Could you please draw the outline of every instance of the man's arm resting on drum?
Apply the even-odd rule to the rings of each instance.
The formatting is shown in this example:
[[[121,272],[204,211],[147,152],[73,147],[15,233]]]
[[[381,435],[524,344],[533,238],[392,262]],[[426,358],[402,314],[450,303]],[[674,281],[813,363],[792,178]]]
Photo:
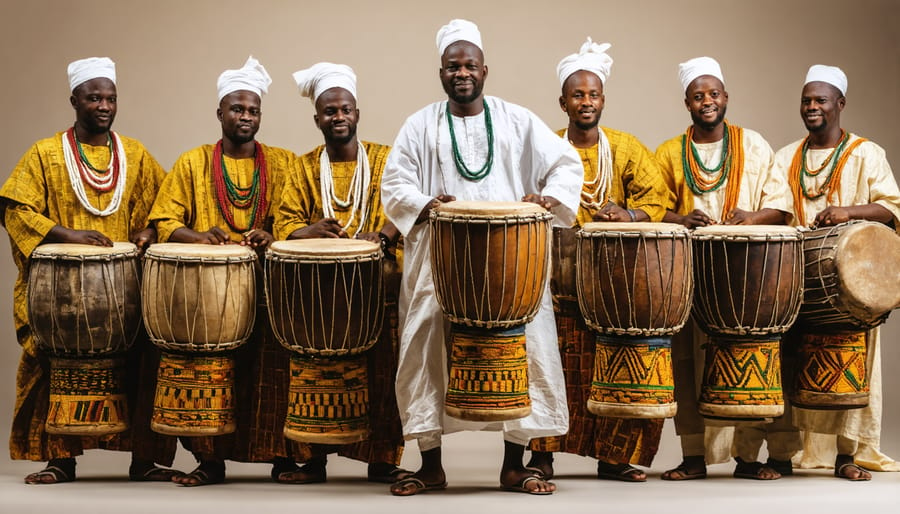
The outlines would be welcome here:
[[[593,215],[593,221],[612,222],[646,222],[651,220],[650,216],[641,209],[625,209],[619,206],[614,201],[608,201],[601,210]]]
[[[348,237],[340,223],[340,221],[334,218],[325,218],[317,222],[297,229],[290,233],[287,238],[288,240],[295,239],[335,238],[344,238]]]
[[[785,225],[787,222],[787,213],[778,209],[764,208],[757,211],[747,211],[735,208],[726,214],[723,224],[730,225]]]
[[[852,220],[868,220],[890,225],[894,218],[892,213],[885,207],[877,203],[870,203],[870,204],[851,206],[830,206],[818,213],[815,219],[815,226],[820,227],[837,225]]]
[[[686,215],[682,216],[670,210],[666,212],[662,221],[666,223],[673,223],[682,225],[690,229],[711,225],[716,223],[706,213],[698,209],[695,209]]]
[[[451,195],[441,194],[436,197],[421,210],[415,222],[415,226],[427,220],[432,210],[436,208],[442,203],[452,202],[456,200],[455,196]]]
[[[169,238],[169,242],[223,245],[231,243],[229,236],[220,227],[213,227],[205,232],[198,232],[185,226],[182,226],[172,232]]]
[[[27,234],[33,238],[31,243],[25,246],[54,243],[74,243],[98,246],[112,246],[112,241],[102,233],[92,230],[80,230],[70,229],[62,226],[38,212],[31,206],[6,199],[3,200],[3,218],[5,226],[11,235],[20,234]],[[17,242],[17,246],[22,246],[23,242]],[[30,250],[26,253],[23,248],[23,252],[30,256]],[[39,241],[36,239],[43,234]]]

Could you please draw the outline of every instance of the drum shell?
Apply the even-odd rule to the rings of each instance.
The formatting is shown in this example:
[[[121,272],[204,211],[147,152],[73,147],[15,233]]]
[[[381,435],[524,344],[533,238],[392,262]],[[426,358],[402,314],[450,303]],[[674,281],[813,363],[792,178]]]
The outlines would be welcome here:
[[[784,333],[795,322],[802,298],[802,277],[803,261],[802,242],[799,233],[787,233],[779,226],[780,232],[769,234],[762,232],[749,235],[735,234],[727,236],[693,233],[695,290],[693,312],[694,318],[706,333],[716,335],[759,335]]]
[[[900,266],[900,236],[883,224],[865,221],[854,221],[836,226],[821,228],[804,233],[805,270],[803,303],[798,318],[798,325],[809,331],[817,333],[832,333],[871,329],[885,322],[892,309],[900,305],[900,275],[896,271]]]
[[[283,346],[298,354],[322,357],[354,355],[370,349],[378,339],[383,321],[385,298],[383,276],[384,271],[381,253],[352,257],[307,257],[278,254],[271,251],[267,254],[266,269],[266,292],[272,329]]]
[[[536,314],[548,279],[550,246],[550,213],[498,215],[455,214],[433,211],[430,220],[432,232],[432,268],[436,295],[445,315],[451,322],[475,327],[492,328],[507,328],[530,322]]]
[[[693,288],[692,261],[692,248],[689,233],[685,230],[618,230],[580,231],[577,236],[577,283],[579,304],[588,326],[604,334],[638,336],[671,335],[681,329],[690,313]]]
[[[550,287],[553,297],[558,301],[562,300],[566,301],[577,302],[576,259],[576,247],[578,227],[553,227],[552,232],[551,261],[551,272]]]
[[[254,251],[237,252],[233,246],[223,247],[203,245],[203,254],[193,251],[188,255],[170,255],[178,251],[178,243],[166,243],[152,246],[145,255],[142,286],[144,323],[151,340],[159,347],[176,352],[211,353],[232,350],[246,342],[252,332],[256,315],[256,257]],[[168,244],[166,255],[154,253],[153,249]],[[183,245],[196,249],[199,245]]]
[[[37,250],[30,259],[28,282],[28,307],[29,323],[37,345],[51,355],[73,357],[88,357],[122,353],[132,345],[140,328],[141,318],[140,278],[137,249],[131,244],[116,243],[116,251],[107,255],[41,255]],[[55,246],[63,248],[85,246],[60,244]]]

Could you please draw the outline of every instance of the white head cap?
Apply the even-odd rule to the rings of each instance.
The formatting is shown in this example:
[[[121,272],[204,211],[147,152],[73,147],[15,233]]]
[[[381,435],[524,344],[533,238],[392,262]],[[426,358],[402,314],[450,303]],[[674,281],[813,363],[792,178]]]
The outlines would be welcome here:
[[[708,57],[697,57],[683,63],[679,64],[679,79],[681,83],[683,91],[686,91],[688,86],[697,78],[704,75],[714,76],[721,81],[723,85],[725,83],[721,68],[718,62],[712,58]]]
[[[811,82],[824,82],[832,85],[841,91],[842,95],[846,95],[848,84],[848,80],[845,74],[841,69],[837,67],[817,64],[810,67],[803,86]]]
[[[227,95],[233,92],[243,90],[254,92],[261,98],[268,90],[268,88],[272,81],[269,75],[263,66],[254,58],[250,56],[242,68],[235,70],[226,70],[219,77],[217,82],[218,96],[218,102]]]
[[[557,66],[557,72],[561,87],[568,77],[574,73],[581,70],[585,70],[596,74],[605,86],[610,73],[613,60],[606,52],[612,45],[608,43],[599,44],[594,43],[589,36],[586,41],[581,47],[578,53],[572,54],[562,59]]]
[[[442,57],[446,49],[452,44],[459,41],[466,41],[475,45],[483,51],[481,36],[479,29],[473,22],[462,19],[454,19],[440,29],[437,34],[436,38],[436,42],[440,56]]]
[[[313,103],[327,90],[336,87],[342,88],[350,92],[356,100],[357,96],[356,82],[357,78],[353,70],[347,65],[322,62],[314,65],[310,68],[298,71],[292,74],[302,96],[310,98]]]
[[[107,57],[93,57],[75,61],[69,64],[67,68],[70,91],[87,81],[97,78],[107,78],[116,84],[116,76],[115,65],[113,61]]]

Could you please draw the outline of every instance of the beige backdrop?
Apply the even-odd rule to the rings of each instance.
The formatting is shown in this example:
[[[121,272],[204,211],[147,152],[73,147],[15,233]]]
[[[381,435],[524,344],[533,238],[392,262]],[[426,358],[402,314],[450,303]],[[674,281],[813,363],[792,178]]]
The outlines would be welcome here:
[[[213,0],[97,1],[3,0],[0,15],[0,49],[4,70],[0,93],[5,122],[0,129],[0,178],[4,179],[33,142],[70,126],[74,117],[68,102],[66,63],[86,56],[108,56],[117,62],[119,110],[114,129],[141,140],[167,169],[182,152],[220,137],[216,117],[216,78],[223,69],[239,67],[251,53],[265,65],[275,81],[263,102],[264,118],[258,139],[302,154],[322,139],[313,126],[311,104],[298,95],[290,73],[322,60],[352,65],[359,77],[361,137],[389,144],[407,115],[442,96],[434,38],[437,28],[453,17],[469,18],[481,26],[490,73],[485,91],[531,108],[554,129],[566,124],[556,102],[560,91],[554,68],[562,57],[577,50],[588,34],[599,42],[610,41],[615,62],[607,89],[603,124],[636,134],[650,149],[684,130],[689,121],[677,77],[677,64],[693,56],[710,55],[721,61],[730,98],[729,120],[760,131],[775,149],[805,135],[798,111],[800,90],[808,65],[822,63],[841,66],[850,78],[843,126],[881,144],[900,171],[900,130],[900,2],[893,0],[834,0],[676,1],[576,0],[512,1],[460,0],[438,4],[422,1],[255,1]],[[0,440],[6,437],[14,399],[14,376],[19,353],[14,334],[10,305],[15,269],[5,237],[0,243]],[[885,414],[883,449],[900,458],[900,345],[900,315],[895,315],[884,332]],[[0,468],[9,461],[5,452],[0,452]]]

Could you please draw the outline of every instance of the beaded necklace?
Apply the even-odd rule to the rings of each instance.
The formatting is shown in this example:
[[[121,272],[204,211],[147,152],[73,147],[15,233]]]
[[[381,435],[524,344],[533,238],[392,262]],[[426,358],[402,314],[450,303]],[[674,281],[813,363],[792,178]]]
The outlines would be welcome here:
[[[267,165],[261,145],[254,141],[255,147],[254,170],[251,186],[244,188],[238,186],[228,175],[224,159],[223,144],[221,138],[215,145],[213,156],[213,180],[216,192],[217,205],[227,224],[233,231],[241,233],[253,229],[260,228],[263,222],[267,207],[266,195],[267,191]],[[246,227],[240,227],[236,225],[233,212],[235,208],[243,210],[250,208],[250,217]]]
[[[595,211],[601,209],[608,201],[608,191],[611,180],[613,164],[610,145],[605,133],[598,125],[599,138],[597,148],[597,166],[595,178],[589,182],[584,182],[581,192],[581,206],[590,211]],[[568,141],[568,128],[562,137]]]
[[[338,197],[334,188],[332,166],[325,147],[320,152],[320,183],[324,218],[335,218],[335,207],[342,209],[350,208],[349,219],[344,223],[344,227],[349,227],[353,224],[355,217],[359,212],[359,222],[355,231],[350,237],[354,237],[360,233],[368,218],[369,207],[368,203],[369,189],[371,181],[371,176],[367,153],[362,143],[358,141],[357,161],[355,170],[349,186],[346,200]]]
[[[850,134],[842,129],[841,137],[835,148],[826,158],[820,167],[814,170],[809,170],[807,164],[807,155],[809,143],[809,135],[805,138],[798,147],[791,162],[788,179],[792,192],[797,219],[801,222],[805,222],[805,213],[804,204],[807,200],[814,201],[826,195],[829,204],[840,204],[840,189],[841,177],[844,166],[855,148],[868,139],[858,138],[848,145]],[[807,186],[807,180],[815,180],[827,166],[831,164],[823,184],[813,191]],[[838,198],[835,202],[836,193]]]
[[[485,162],[481,169],[474,172],[469,169],[464,162],[458,148],[452,117],[448,103],[446,109],[446,115],[448,123],[452,146],[452,151],[456,168],[459,174],[468,180],[475,181],[479,180],[487,176],[491,171],[493,160],[493,130],[489,107],[485,99],[483,100],[484,116],[487,134],[488,154]]]
[[[694,195],[699,196],[717,190],[727,183],[725,190],[725,197],[720,215],[722,219],[737,206],[744,165],[743,134],[743,128],[723,122],[725,128],[722,143],[722,155],[718,166],[711,168],[705,167],[699,154],[692,140],[693,132],[693,125],[690,126],[682,137],[682,168],[686,183]],[[719,172],[719,177],[709,180],[704,175]]]
[[[110,159],[106,170],[97,169],[89,163],[81,144],[77,139],[73,126],[62,135],[62,142],[63,152],[70,183],[77,198],[83,207],[91,213],[98,216],[107,216],[117,211],[121,203],[126,180],[127,161],[121,139],[114,131],[109,131],[107,144],[110,152]],[[106,209],[101,210],[93,206],[88,198],[84,185],[86,183],[99,193],[114,191],[112,199]],[[77,153],[73,150],[77,148]]]

